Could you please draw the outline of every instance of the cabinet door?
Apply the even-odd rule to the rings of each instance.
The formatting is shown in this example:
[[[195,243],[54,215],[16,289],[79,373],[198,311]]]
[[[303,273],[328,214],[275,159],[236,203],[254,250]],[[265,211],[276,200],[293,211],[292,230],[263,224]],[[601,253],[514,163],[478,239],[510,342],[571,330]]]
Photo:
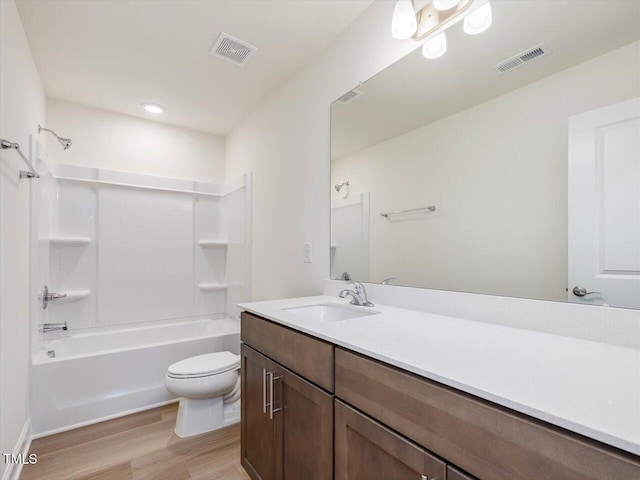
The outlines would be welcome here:
[[[336,399],[335,404],[335,480],[445,480],[446,476],[446,464],[423,449]]]
[[[241,406],[242,410],[241,421],[241,462],[244,468],[254,480],[278,480],[282,477],[281,446],[280,429],[276,418],[270,418],[269,403],[271,376],[278,370],[278,365],[247,346],[243,344],[241,348],[242,364]]]
[[[333,396],[327,393],[286,369],[282,369],[276,384],[276,410],[281,419],[283,450],[283,480],[329,480],[333,478]]]

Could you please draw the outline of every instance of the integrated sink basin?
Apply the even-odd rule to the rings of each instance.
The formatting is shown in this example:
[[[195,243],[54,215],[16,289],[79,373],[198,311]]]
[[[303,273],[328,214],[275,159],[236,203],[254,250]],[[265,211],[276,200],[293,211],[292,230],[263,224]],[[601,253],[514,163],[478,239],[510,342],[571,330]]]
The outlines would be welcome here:
[[[319,304],[285,307],[281,309],[288,313],[294,314],[299,318],[324,322],[340,321],[368,316],[378,314],[378,311],[371,310],[366,307],[353,307],[349,305],[345,305],[328,303],[323,303]]]

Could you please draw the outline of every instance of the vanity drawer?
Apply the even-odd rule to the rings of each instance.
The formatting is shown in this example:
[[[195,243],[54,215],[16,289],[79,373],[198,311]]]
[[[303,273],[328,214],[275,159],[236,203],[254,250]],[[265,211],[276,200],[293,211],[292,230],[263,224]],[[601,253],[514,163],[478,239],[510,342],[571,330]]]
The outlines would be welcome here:
[[[334,353],[333,345],[246,312],[241,314],[241,338],[243,342],[308,380],[330,392],[334,392],[334,375],[333,371]]]
[[[640,478],[640,458],[539,421],[450,388],[336,347],[335,371],[336,396],[354,406],[415,442],[483,480],[526,480],[537,479],[574,480],[633,479]]]

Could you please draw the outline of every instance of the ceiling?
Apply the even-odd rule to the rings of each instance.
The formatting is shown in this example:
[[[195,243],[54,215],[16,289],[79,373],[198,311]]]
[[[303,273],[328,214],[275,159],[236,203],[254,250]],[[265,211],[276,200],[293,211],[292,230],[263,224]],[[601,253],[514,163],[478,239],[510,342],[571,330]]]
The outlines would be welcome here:
[[[331,155],[334,160],[397,136],[476,105],[632,42],[640,38],[640,2],[636,0],[520,0],[516,1],[492,0],[493,23],[489,30],[479,35],[466,35],[460,23],[447,30],[448,50],[443,57],[433,60],[423,59],[420,48],[358,87],[364,93],[345,104],[333,103],[331,118]],[[543,42],[552,50],[551,54],[501,76],[492,67],[496,64]]]
[[[18,7],[43,85],[47,96],[221,135],[227,134],[275,89],[329,45],[331,41],[371,4],[372,0],[270,0],[254,1],[238,0],[92,1],[60,0],[17,0]],[[211,56],[207,53],[222,30],[257,47],[257,52],[245,67],[240,67]],[[166,106],[167,112],[157,117],[147,113],[139,105],[144,102],[154,102]]]

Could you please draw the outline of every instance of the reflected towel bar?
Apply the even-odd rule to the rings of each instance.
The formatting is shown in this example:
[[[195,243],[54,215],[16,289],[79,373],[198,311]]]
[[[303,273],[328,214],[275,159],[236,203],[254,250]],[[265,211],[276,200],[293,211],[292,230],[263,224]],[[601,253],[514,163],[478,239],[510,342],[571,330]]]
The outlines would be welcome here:
[[[0,139],[0,145],[2,149],[15,149],[20,156],[28,167],[29,171],[20,170],[20,178],[40,178],[40,176],[27,158],[22,152],[18,143],[11,142],[4,139]]]
[[[394,215],[404,214],[415,213],[422,211],[429,211],[433,212],[436,211],[436,206],[431,205],[433,206],[429,206],[411,209],[398,211],[389,212],[381,213],[380,215],[386,218],[389,218],[389,216]]]

